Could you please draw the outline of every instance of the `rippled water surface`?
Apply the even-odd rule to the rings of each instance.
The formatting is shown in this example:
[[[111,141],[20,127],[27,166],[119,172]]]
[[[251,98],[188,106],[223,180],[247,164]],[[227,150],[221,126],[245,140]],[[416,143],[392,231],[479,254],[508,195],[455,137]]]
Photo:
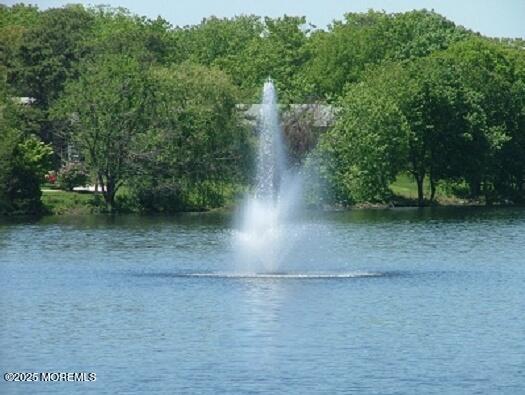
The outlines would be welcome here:
[[[276,272],[257,273],[237,261],[232,249],[232,221],[228,215],[211,214],[168,217],[70,217],[0,222],[0,371],[5,372],[97,372],[97,381],[81,383],[0,383],[0,394],[53,393],[67,394],[82,393],[333,393],[342,392],[394,394],[492,393],[525,394],[525,209],[458,208],[425,210],[408,209],[359,211],[314,215],[288,232],[289,242]]]

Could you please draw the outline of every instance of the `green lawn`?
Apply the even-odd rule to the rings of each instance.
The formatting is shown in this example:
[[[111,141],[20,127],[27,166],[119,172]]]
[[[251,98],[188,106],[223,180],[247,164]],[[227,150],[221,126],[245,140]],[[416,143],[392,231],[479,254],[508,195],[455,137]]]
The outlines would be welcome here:
[[[71,192],[58,190],[42,189],[42,202],[47,213],[56,215],[69,214],[74,214],[78,215],[85,214],[89,214],[101,211],[102,206],[100,197],[88,192]]]
[[[418,197],[417,190],[417,184],[412,176],[405,173],[399,175],[390,187],[394,195],[404,200],[412,201],[415,205]],[[438,184],[435,199],[437,204],[450,205],[465,204],[464,201],[457,197],[448,193]],[[424,195],[427,200],[430,196],[430,184],[427,177],[424,182]]]
[[[97,195],[89,192],[71,192],[54,189],[43,188],[42,193],[42,201],[46,212],[53,215],[79,215],[99,213],[104,211],[105,206],[101,195]],[[400,174],[397,178],[391,185],[391,190],[397,198],[397,205],[417,205],[417,185],[414,179],[408,174]],[[462,204],[462,201],[456,197],[445,193],[439,186],[436,195],[437,204],[450,205]],[[430,196],[429,181],[425,180],[424,188],[425,192],[425,199]],[[119,193],[122,199],[128,193],[124,187]]]
[[[412,176],[405,174],[401,174],[397,176],[396,180],[392,183],[390,187],[392,191],[395,195],[410,199],[417,199],[418,196],[417,191],[417,184]],[[426,197],[430,195],[430,189],[429,185],[428,180],[425,180],[424,187]]]

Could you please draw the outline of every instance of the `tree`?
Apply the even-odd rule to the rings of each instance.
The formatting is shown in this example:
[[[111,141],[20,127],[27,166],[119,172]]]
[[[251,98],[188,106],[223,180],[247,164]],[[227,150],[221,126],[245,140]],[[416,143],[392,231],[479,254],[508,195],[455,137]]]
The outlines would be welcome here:
[[[31,106],[31,114],[27,113],[31,117],[38,136],[46,143],[52,143],[56,154],[54,158],[55,166],[59,161],[59,155],[63,146],[63,141],[54,133],[55,127],[48,117],[49,106],[60,96],[67,80],[76,78],[79,61],[88,52],[84,42],[90,34],[93,22],[92,16],[81,6],[70,6],[38,12],[34,9],[22,9],[17,6],[10,11],[18,17],[10,18],[9,24],[11,31],[15,29],[19,32],[8,55],[8,83],[13,96],[27,96],[35,99]]]
[[[465,39],[472,34],[435,13],[424,10],[395,14],[388,14],[384,12],[369,11],[368,13],[347,13],[343,21],[336,21],[330,26],[328,31],[315,31],[306,45],[311,56],[301,73],[306,84],[310,85],[311,95],[316,98],[334,101],[343,91],[345,84],[358,82],[362,79],[368,67],[386,62],[409,60],[427,56],[431,53],[448,47],[454,43]]]
[[[215,17],[205,18],[200,24],[183,28],[177,28],[172,34],[178,50],[178,57],[177,62],[189,62],[201,64],[209,66],[222,64],[232,58],[234,58],[240,53],[254,40],[258,39],[264,30],[264,25],[260,17],[251,15],[249,16],[239,16],[232,18],[219,18]]]
[[[186,63],[166,68],[156,68],[152,73],[155,89],[154,108],[154,115],[147,133],[141,136],[134,158],[135,168],[130,183],[143,209],[159,211],[175,211],[187,209],[201,209],[223,205],[231,185],[237,185],[247,178],[246,170],[250,168],[251,144],[247,129],[241,124],[236,108],[238,94],[228,75],[217,69]]]
[[[56,104],[53,110],[53,117],[66,123],[67,138],[80,151],[88,167],[95,176],[102,189],[106,205],[110,211],[115,209],[115,194],[125,181],[132,167],[132,149],[140,134],[144,133],[151,122],[151,109],[149,102],[152,96],[148,77],[145,71],[136,60],[125,55],[107,55],[85,65],[77,81],[71,81],[67,84],[64,95]]]
[[[396,176],[405,166],[409,141],[409,127],[402,112],[393,99],[383,94],[382,87],[362,83],[349,87],[339,102],[340,110],[336,124],[329,132],[322,136],[319,148],[325,163],[321,166],[328,166],[328,177],[339,201],[344,203],[373,202],[381,202],[387,200],[390,196],[389,186]]]
[[[14,79],[19,89],[19,93],[35,98],[39,106],[46,108],[59,96],[65,83],[70,79],[76,77],[78,61],[85,55],[86,49],[84,43],[91,30],[93,23],[93,16],[81,6],[69,6],[62,8],[50,9],[40,13],[36,24],[26,31],[22,39],[18,54],[20,61],[20,68],[14,71]]]
[[[104,6],[87,9],[94,21],[92,33],[85,41],[89,57],[94,57],[111,54],[118,55],[126,55],[134,58],[142,64],[150,64],[167,63],[181,57],[176,45],[175,37],[171,33],[171,25],[165,20],[159,17],[154,20],[134,15],[124,8],[111,8]]]
[[[51,147],[43,143],[33,136],[25,138],[21,133],[13,129],[5,128],[0,133],[0,214],[36,214],[42,211],[40,187],[45,173],[49,168],[52,151]]]
[[[479,104],[479,95],[464,85],[458,72],[453,66],[444,62],[439,57],[431,56],[427,58],[419,59],[405,66],[406,84],[411,84],[412,89],[408,90],[399,87],[389,93],[395,97],[406,118],[410,128],[409,151],[407,169],[415,178],[418,189],[418,206],[424,206],[424,182],[427,177],[430,183],[430,203],[434,201],[437,185],[440,180],[458,180],[464,175],[465,162],[474,163],[478,154],[473,148],[477,141],[479,141],[485,115]]]
[[[15,103],[6,95],[5,80],[1,79],[0,88],[0,214],[35,214],[41,212],[42,208],[40,199],[41,195],[40,187],[45,173],[49,169],[52,150],[50,146],[44,144],[35,136],[23,133],[20,128],[24,124],[18,119],[18,115],[23,109],[18,108],[19,104]]]
[[[497,200],[506,199],[518,200],[523,199],[523,186],[525,170],[525,150],[524,141],[525,127],[523,115],[524,105],[524,71],[525,54],[522,49],[517,49],[510,45],[505,45],[480,38],[474,38],[455,45],[440,55],[443,62],[457,70],[463,85],[469,90],[477,95],[480,109],[481,108],[470,149],[475,155],[466,160],[464,177],[470,186],[472,196],[484,195],[487,203]]]
[[[29,6],[21,4],[17,4],[10,7],[4,6],[0,6],[0,65],[6,66],[6,71],[8,76],[7,80],[12,83],[13,76],[21,66],[18,56],[20,48],[24,41],[23,39],[26,32],[38,23],[39,14],[37,8],[33,6]]]
[[[242,90],[248,100],[259,100],[260,89],[265,80],[269,77],[273,79],[280,93],[280,101],[286,103],[297,101],[301,97],[304,89],[298,73],[305,63],[309,55],[306,49],[307,36],[306,21],[304,17],[295,17],[285,16],[281,18],[265,18],[263,31],[246,43],[243,49],[226,57],[217,59],[214,63],[229,74],[233,80]]]

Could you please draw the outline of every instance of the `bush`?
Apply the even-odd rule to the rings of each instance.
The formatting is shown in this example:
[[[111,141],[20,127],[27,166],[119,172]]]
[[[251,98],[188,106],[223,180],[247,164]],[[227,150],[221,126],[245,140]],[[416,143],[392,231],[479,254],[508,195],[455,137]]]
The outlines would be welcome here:
[[[78,163],[67,163],[59,170],[58,177],[58,183],[61,189],[71,191],[76,187],[80,186],[84,186],[88,183],[89,177],[82,164]]]
[[[52,155],[52,148],[33,136],[26,137],[20,132],[10,128],[0,129],[0,215],[33,214],[39,214],[42,208],[40,187],[47,169],[50,165],[50,159]]]

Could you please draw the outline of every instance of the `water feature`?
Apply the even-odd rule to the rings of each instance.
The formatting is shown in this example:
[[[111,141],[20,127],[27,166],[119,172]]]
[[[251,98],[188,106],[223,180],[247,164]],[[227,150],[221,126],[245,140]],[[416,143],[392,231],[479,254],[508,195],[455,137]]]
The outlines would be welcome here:
[[[433,209],[355,210],[348,212],[306,214],[301,220],[319,232],[307,232],[286,259],[300,263],[304,272],[322,271],[329,273],[369,272],[375,276],[286,278],[278,275],[226,277],[214,273],[231,273],[236,253],[231,247],[232,216],[219,213],[180,216],[50,217],[35,221],[19,220],[0,224],[0,372],[93,371],[98,374],[96,383],[8,383],[0,379],[0,394],[183,393],[242,393],[475,394],[520,394],[524,392],[525,328],[525,209],[439,208]],[[207,277],[195,277],[194,273],[211,274]],[[321,247],[317,239],[325,234]]]
[[[270,203],[277,203],[281,194],[282,189],[287,187],[281,184],[287,167],[286,151],[284,145],[279,113],[278,102],[275,86],[272,80],[268,79],[263,86],[262,99],[258,121],[259,139],[257,162],[257,172],[256,176],[257,182],[254,194],[254,198],[258,200]]]
[[[263,87],[261,107],[257,124],[259,139],[256,172],[256,185],[254,191],[248,196],[239,213],[238,226],[239,230],[235,235],[234,242],[238,253],[236,270],[240,273],[269,273],[282,269],[288,252],[299,239],[302,232],[300,228],[291,221],[298,210],[300,201],[301,178],[299,173],[288,168],[286,149],[284,145],[276,89],[272,80],[268,79]]]

